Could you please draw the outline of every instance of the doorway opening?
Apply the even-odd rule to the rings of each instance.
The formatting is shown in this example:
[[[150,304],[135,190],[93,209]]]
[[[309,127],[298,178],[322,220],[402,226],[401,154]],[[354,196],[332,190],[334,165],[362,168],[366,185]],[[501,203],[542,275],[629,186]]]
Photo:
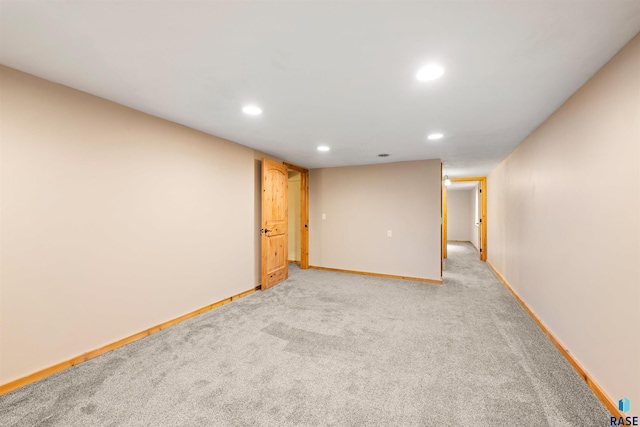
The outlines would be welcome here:
[[[288,262],[298,264],[301,269],[308,269],[308,193],[308,170],[298,166],[284,162],[288,170],[288,255]]]
[[[486,177],[470,177],[466,178],[450,178],[451,184],[448,186],[443,183],[443,222],[442,247],[443,259],[447,258],[448,249],[447,242],[468,242],[477,250],[479,259],[483,261],[487,260],[486,205]]]
[[[299,258],[300,269],[308,269],[308,170],[295,165],[263,158],[261,168],[261,226],[260,230],[261,238],[261,289],[265,290],[288,278],[290,253],[289,249],[290,241],[289,234],[293,235],[293,258]],[[290,184],[294,187],[291,196],[293,201],[289,200],[290,193],[289,188]],[[295,217],[290,225],[290,209]],[[296,228],[290,233],[291,226]]]

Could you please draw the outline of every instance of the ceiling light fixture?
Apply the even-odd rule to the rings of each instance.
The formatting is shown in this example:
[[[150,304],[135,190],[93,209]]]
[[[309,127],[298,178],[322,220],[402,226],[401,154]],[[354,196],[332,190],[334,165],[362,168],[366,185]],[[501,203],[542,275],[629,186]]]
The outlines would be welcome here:
[[[380,154],[378,154],[378,157],[388,157],[391,155],[384,153]]]
[[[434,80],[442,76],[444,72],[443,68],[439,66],[434,64],[430,64],[420,69],[416,75],[416,78],[420,81],[429,81]]]
[[[446,176],[445,174],[444,179],[444,185],[446,186],[450,186],[451,184],[451,182],[447,174]]]
[[[429,134],[427,137],[428,140],[437,140],[442,139],[444,135],[441,133],[432,133],[434,134]]]
[[[262,113],[262,109],[258,107],[253,105],[248,105],[250,106],[246,106],[241,110],[245,113],[249,115],[259,115]]]
[[[330,147],[323,145],[317,147],[317,150],[322,152],[326,152],[330,150]]]

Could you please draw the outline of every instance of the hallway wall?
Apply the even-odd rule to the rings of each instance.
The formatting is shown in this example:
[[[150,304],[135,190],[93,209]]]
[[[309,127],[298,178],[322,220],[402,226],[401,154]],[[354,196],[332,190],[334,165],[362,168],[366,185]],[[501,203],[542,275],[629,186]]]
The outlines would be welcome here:
[[[532,134],[488,176],[488,260],[612,399],[616,401],[625,396],[633,402],[640,401],[640,238],[640,36],[639,34]]]
[[[472,195],[470,190],[453,190],[447,192],[447,240],[472,241],[471,226],[473,219],[471,201]]]
[[[288,190],[288,261],[301,261],[301,256],[300,255],[301,251],[300,216],[301,212],[300,208],[301,174],[296,171],[289,171]]]
[[[309,182],[310,236],[310,264],[316,266],[436,280],[440,280],[441,233],[441,167],[440,160],[389,163],[373,165],[311,169]],[[392,238],[387,237],[387,230],[392,230]],[[322,220],[322,213],[328,216]]]
[[[477,184],[470,192],[469,196],[470,198],[471,222],[469,226],[470,230],[471,239],[471,243],[479,250],[480,246],[480,232],[479,219],[481,215],[481,201],[479,195],[479,189]]]

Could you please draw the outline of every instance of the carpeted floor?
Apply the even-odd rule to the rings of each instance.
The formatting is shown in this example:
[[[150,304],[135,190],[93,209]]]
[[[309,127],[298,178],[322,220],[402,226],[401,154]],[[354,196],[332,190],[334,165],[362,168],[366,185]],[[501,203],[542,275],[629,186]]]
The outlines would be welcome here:
[[[301,271],[292,265],[290,279],[265,292],[258,292],[45,379],[0,397],[0,426],[310,426],[327,425],[350,426],[608,426],[608,412],[498,280],[467,243],[450,244],[443,286],[314,270]]]

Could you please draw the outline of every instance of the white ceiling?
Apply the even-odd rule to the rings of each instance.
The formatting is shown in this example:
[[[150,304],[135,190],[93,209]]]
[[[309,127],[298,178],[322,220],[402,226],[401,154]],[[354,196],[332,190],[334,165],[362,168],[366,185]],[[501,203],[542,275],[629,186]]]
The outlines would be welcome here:
[[[422,2],[244,1],[0,1],[0,63],[271,154],[308,168],[438,158],[444,159],[444,172],[451,177],[485,175],[640,30],[640,1],[426,1]],[[423,64],[439,62],[446,70],[443,77],[433,82],[418,82],[414,75]],[[249,102],[259,105],[265,113],[253,118],[240,111]],[[426,141],[426,135],[434,130],[446,134],[439,142]],[[332,151],[322,154],[315,149],[320,144],[330,145]],[[378,153],[389,153],[390,157],[378,158]]]
[[[453,182],[448,186],[447,187],[447,191],[470,191],[476,189],[478,186],[478,181],[467,181],[465,182]]]

